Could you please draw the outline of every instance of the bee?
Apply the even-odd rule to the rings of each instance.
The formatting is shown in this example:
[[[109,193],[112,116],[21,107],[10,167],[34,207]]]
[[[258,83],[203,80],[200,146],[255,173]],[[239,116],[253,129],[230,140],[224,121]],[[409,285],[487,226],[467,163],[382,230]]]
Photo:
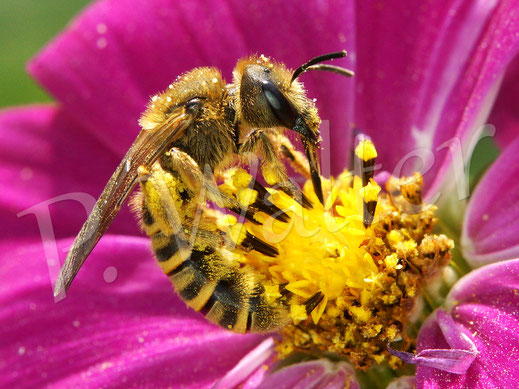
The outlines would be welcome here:
[[[240,267],[233,263],[232,242],[223,230],[218,228],[211,210],[206,205],[207,200],[255,222],[254,213],[263,212],[283,222],[288,221],[288,216],[269,201],[266,189],[253,178],[248,185],[262,195],[250,204],[244,205],[218,188],[217,181],[225,167],[253,154],[259,157],[261,171],[265,181],[298,198],[303,206],[310,207],[311,203],[288,177],[283,160],[287,161],[311,178],[318,199],[323,203],[318,156],[320,119],[313,101],[309,99],[297,78],[307,70],[325,70],[348,76],[354,75],[350,70],[320,62],[346,56],[346,51],[315,57],[292,72],[283,65],[263,56],[254,55],[239,60],[233,72],[233,82],[227,85],[219,71],[211,67],[196,68],[180,76],[164,92],[154,96],[139,121],[142,130],[110,179],[70,249],[55,286],[56,297],[67,290],[85,260],[106,231],[136,185],[141,191],[132,200],[133,207],[138,209],[142,227],[151,240],[152,248],[163,271],[170,279],[181,298],[193,309],[203,312],[210,321],[237,332],[268,331],[283,325],[286,308],[282,302],[268,303],[263,296],[264,289],[258,276],[252,268]],[[247,251],[255,250],[269,256],[278,255],[274,247],[247,233],[239,242],[240,248]],[[299,134],[307,160],[283,133],[286,128]]]

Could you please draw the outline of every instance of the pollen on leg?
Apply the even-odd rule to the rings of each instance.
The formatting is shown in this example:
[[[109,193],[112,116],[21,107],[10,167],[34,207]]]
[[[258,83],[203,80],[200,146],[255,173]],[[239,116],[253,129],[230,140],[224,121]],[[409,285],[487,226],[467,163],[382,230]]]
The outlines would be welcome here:
[[[260,196],[287,215],[285,221],[278,220],[259,208],[254,208],[256,223],[227,218],[219,223],[237,245],[234,252],[243,266],[251,266],[259,273],[263,283],[265,300],[271,304],[283,302],[292,323],[282,328],[278,349],[281,356],[287,356],[295,351],[311,352],[332,352],[345,357],[359,369],[366,369],[373,364],[389,361],[395,365],[385,346],[390,342],[403,339],[409,347],[413,342],[407,341],[406,328],[409,314],[421,290],[430,277],[449,261],[453,242],[445,236],[432,234],[436,222],[434,206],[422,204],[421,194],[422,178],[418,173],[408,178],[390,178],[384,191],[373,179],[373,169],[377,153],[371,140],[363,140],[355,150],[362,170],[357,174],[345,171],[336,178],[321,178],[325,203],[307,209],[286,193],[273,187],[268,187]],[[229,169],[221,189],[244,205],[255,203],[259,192],[250,184],[254,179],[242,169]],[[307,181],[302,191],[309,199],[316,199],[312,183]]]

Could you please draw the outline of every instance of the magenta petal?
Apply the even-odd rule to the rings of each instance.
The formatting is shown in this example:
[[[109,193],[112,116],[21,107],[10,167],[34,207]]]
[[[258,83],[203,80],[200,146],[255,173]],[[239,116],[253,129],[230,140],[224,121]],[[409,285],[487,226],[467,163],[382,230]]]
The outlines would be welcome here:
[[[173,291],[169,281],[162,273],[151,254],[148,239],[108,235],[102,239],[79,273],[64,301],[54,304],[46,261],[39,241],[21,240],[0,244],[0,340],[0,387],[162,387],[209,388],[263,339],[259,336],[233,334],[208,323],[202,315],[189,310]],[[71,240],[59,241],[60,253],[71,244]]]
[[[248,377],[246,381],[242,383],[239,387],[241,389],[256,389],[260,386],[264,379],[264,377],[268,374],[270,369],[273,369],[278,362],[278,358],[276,353],[274,352],[268,360],[267,360]],[[242,361],[248,357],[246,356]]]
[[[60,237],[75,235],[84,221],[91,206],[118,164],[118,159],[104,147],[80,125],[54,106],[30,106],[5,110],[0,112],[0,173],[3,182],[0,194],[0,211],[1,215],[0,234],[1,238],[16,237],[40,236],[40,233]],[[125,210],[114,224],[112,231],[123,233],[136,233],[137,229],[132,216]],[[35,214],[42,215],[50,211],[52,231],[46,226],[39,226]],[[49,202],[48,206],[41,202]],[[56,197],[61,196],[63,201]]]
[[[272,388],[287,389],[308,389],[313,388],[340,389],[344,388],[357,389],[360,387],[355,377],[354,371],[349,364],[343,362],[335,363],[329,361],[325,359],[298,363],[281,369],[265,376],[264,380],[258,389],[268,389]]]
[[[61,104],[108,146],[122,155],[128,148],[138,131],[137,120],[150,96],[165,88],[181,73],[198,66],[217,66],[228,81],[238,58],[256,52],[272,56],[294,68],[316,55],[343,49],[354,52],[352,1],[325,2],[309,0],[302,6],[272,0],[260,2],[226,1],[217,0],[181,2],[169,0],[109,0],[96,3],[81,15],[65,32],[38,55],[29,65],[29,72],[59,100]],[[341,147],[349,144],[349,137],[343,135],[351,120],[353,81],[336,75],[319,73],[304,75],[304,80],[312,98],[317,98],[323,120],[328,120],[334,136],[332,148],[342,160],[341,171],[346,160]],[[341,65],[352,67],[352,57],[341,61]]]
[[[464,256],[476,266],[501,260],[510,259],[519,257],[519,179],[519,139],[516,139],[495,162],[479,182],[470,200],[465,216],[462,238],[462,245]]]
[[[477,355],[477,350],[472,340],[458,328],[451,316],[442,309],[438,309],[435,313],[438,323],[442,331],[444,337],[447,342],[452,349],[457,349],[466,351],[472,353],[474,356]]]
[[[457,388],[461,387],[476,388],[514,388],[519,386],[519,367],[517,363],[519,359],[519,312],[517,308],[519,304],[519,260],[510,260],[489,265],[473,271],[456,283],[447,298],[447,304],[452,307],[450,315],[458,327],[473,340],[479,354],[464,375],[457,375],[419,365],[417,371],[417,388]],[[449,346],[440,327],[442,318],[431,317],[421,328],[417,347],[419,352],[429,349],[444,349]]]
[[[517,56],[509,66],[503,79],[502,85],[489,118],[488,122],[496,127],[496,139],[501,146],[505,148],[516,138],[519,133],[519,113],[517,109],[517,101],[519,101],[519,56]]]
[[[424,159],[429,169],[424,178],[431,198],[444,182],[451,159],[447,145],[459,148],[453,152],[465,151],[472,136],[484,122],[495,96],[497,84],[507,65],[519,49],[519,19],[517,15],[519,9],[515,1],[453,1],[380,3],[358,1],[357,6],[357,48],[355,120],[357,125],[371,135],[379,151],[382,169],[397,173],[408,173],[421,168]],[[398,164],[407,161],[403,167]]]
[[[268,338],[250,352],[220,380],[214,385],[213,389],[219,389],[234,388],[244,381],[249,376],[262,367],[266,361],[273,357],[275,353],[274,346],[274,341],[272,338]]]
[[[473,353],[465,350],[453,349],[427,349],[416,354],[389,349],[390,353],[406,362],[410,364],[415,364],[424,367],[428,367],[456,374],[464,374],[470,366],[474,360],[475,356]]]
[[[449,348],[441,349],[424,349],[416,354],[394,350],[388,346],[390,352],[407,363],[430,367],[455,374],[464,374],[471,365],[478,354],[476,347],[468,335],[463,332],[449,315],[440,309],[435,312],[436,319]]]
[[[503,309],[508,313],[515,317],[519,317],[519,292],[519,258],[514,260],[504,261],[488,265],[473,271],[458,281],[453,287],[447,297],[447,303],[453,306],[452,310],[455,311],[465,304],[488,306],[497,309]],[[499,320],[498,316],[492,319]]]

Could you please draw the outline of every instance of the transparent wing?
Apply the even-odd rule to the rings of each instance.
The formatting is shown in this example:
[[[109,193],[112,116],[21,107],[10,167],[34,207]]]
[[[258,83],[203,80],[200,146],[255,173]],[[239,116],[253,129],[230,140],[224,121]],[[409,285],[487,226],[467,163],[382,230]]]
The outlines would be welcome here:
[[[92,211],[76,237],[58,277],[54,290],[54,295],[58,296],[68,288],[86,259],[104,233],[105,233],[127,198],[137,183],[137,171],[140,165],[149,166],[165,151],[166,147],[180,137],[187,128],[192,124],[193,118],[182,106],[173,111],[165,122],[152,129],[145,129],[140,132],[137,138],[113,174],[96,203]]]

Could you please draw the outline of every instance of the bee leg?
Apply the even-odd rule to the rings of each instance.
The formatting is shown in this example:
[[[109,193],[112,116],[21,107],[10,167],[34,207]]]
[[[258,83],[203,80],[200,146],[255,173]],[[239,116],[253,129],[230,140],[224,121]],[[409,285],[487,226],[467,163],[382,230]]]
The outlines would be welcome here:
[[[281,134],[277,134],[274,140],[276,144],[279,153],[283,158],[289,162],[293,169],[307,179],[310,179],[311,177],[308,161],[303,153],[297,150],[289,138]]]
[[[160,166],[167,171],[179,175],[182,182],[191,192],[196,193],[200,192],[204,178],[202,173],[198,165],[190,155],[174,147],[173,147],[160,158]]]
[[[256,182],[251,182],[251,188],[258,192],[259,200],[247,206],[239,203],[236,198],[232,197],[221,191],[218,187],[213,170],[206,166],[202,175],[199,168],[196,169],[199,175],[195,181],[203,183],[198,185],[199,201],[200,204],[204,203],[207,198],[221,208],[225,208],[245,218],[255,224],[259,224],[254,217],[255,212],[261,211],[280,220],[288,221],[288,216],[260,195],[264,195],[268,192]],[[186,165],[176,164],[178,169],[184,169],[184,172],[180,172],[184,180],[188,178],[186,176],[193,174],[186,171]]]
[[[205,200],[210,200],[221,208],[225,208],[235,213],[244,217],[254,223],[256,223],[253,210],[242,206],[235,198],[231,197],[219,189],[215,179],[214,172],[207,166],[202,169],[188,154],[176,148],[172,148],[161,160],[161,165],[167,170],[179,176],[183,184],[187,187],[187,191],[180,194],[188,201],[195,204],[205,204]]]
[[[274,131],[266,129],[255,129],[249,134],[240,148],[239,153],[244,154],[252,154],[260,156],[262,174],[266,182],[272,186],[277,185],[283,191],[291,196],[302,205],[306,208],[311,208],[312,204],[308,198],[304,195],[299,187],[289,178],[284,165],[281,161],[281,155],[274,139],[277,135]]]
[[[142,209],[143,227],[148,235],[152,234],[155,230],[159,230],[169,235],[178,234],[182,233],[182,224],[192,210],[184,206],[181,194],[183,188],[177,185],[179,181],[166,171],[156,162],[151,168],[139,167],[138,172],[138,178],[141,192],[140,196],[142,204]]]

